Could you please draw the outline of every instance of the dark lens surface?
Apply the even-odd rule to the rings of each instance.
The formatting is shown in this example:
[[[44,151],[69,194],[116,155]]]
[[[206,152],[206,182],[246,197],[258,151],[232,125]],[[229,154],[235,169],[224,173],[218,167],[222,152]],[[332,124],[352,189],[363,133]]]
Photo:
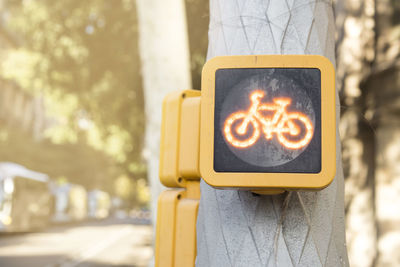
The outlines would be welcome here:
[[[219,69],[216,73],[214,132],[214,171],[219,172],[257,172],[318,173],[321,169],[321,78],[319,69],[281,68],[267,68],[263,69]]]

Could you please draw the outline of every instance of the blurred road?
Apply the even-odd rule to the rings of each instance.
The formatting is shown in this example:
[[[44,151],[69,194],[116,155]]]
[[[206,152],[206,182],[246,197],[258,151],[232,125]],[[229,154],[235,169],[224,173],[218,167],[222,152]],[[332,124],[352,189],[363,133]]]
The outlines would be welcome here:
[[[151,246],[152,234],[150,225],[134,225],[130,219],[108,219],[101,221],[86,222],[84,223],[71,225],[53,226],[40,232],[20,234],[0,234],[0,267],[23,267],[27,266],[32,267],[100,267],[110,266],[114,267],[143,266],[148,266],[148,263],[153,254]]]

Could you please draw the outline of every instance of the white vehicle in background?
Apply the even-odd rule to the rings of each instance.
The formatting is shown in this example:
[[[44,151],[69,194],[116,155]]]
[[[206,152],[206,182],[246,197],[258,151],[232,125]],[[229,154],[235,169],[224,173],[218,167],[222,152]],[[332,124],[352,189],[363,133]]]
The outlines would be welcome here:
[[[52,222],[56,223],[60,223],[81,221],[87,218],[88,211],[87,204],[87,191],[83,186],[75,184],[66,183],[66,184],[59,185],[53,184],[51,190],[53,195],[54,201],[53,214],[52,218]]]
[[[110,215],[111,205],[111,200],[110,195],[106,192],[99,190],[93,190],[88,192],[88,217],[94,219],[102,219],[106,218]]]
[[[23,232],[35,230],[43,228],[47,226],[49,222],[51,214],[52,200],[49,190],[49,177],[45,174],[30,170],[23,166],[15,163],[7,162],[0,162],[0,231],[9,232]]]

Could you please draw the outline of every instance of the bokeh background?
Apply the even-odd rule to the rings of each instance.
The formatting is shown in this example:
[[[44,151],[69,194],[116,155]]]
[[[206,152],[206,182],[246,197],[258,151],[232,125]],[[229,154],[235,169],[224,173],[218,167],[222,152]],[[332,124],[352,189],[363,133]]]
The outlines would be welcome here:
[[[82,186],[87,192],[97,190],[105,193],[116,203],[114,209],[129,214],[150,209],[150,194],[146,161],[154,155],[145,150],[145,130],[150,115],[145,112],[145,98],[157,93],[143,84],[143,57],[139,48],[139,27],[147,27],[138,23],[139,10],[134,0],[70,0],[64,1],[0,0],[0,161],[16,163],[48,175],[51,181],[58,186],[69,184]],[[351,266],[400,266],[400,168],[400,0],[338,0],[333,2],[336,19],[336,33],[337,85],[340,91],[341,111],[340,129],[345,180],[345,200],[347,244]],[[186,21],[186,31],[190,61],[191,87],[200,89],[201,70],[207,54],[208,1],[185,0],[185,9],[174,11],[182,13]]]

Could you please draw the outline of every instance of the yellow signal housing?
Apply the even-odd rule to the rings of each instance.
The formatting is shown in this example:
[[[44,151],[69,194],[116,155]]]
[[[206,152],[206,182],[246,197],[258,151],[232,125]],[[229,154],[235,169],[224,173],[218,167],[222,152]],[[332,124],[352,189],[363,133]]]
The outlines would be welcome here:
[[[193,128],[196,124],[193,120],[189,119],[187,112],[182,110],[188,108],[188,112],[191,114],[197,110],[191,104],[199,104],[199,101],[191,101],[191,98],[195,98],[200,96],[200,91],[194,90],[183,90],[173,92],[167,95],[163,101],[160,149],[160,157],[159,174],[160,180],[166,187],[185,187],[185,180],[181,175],[179,169],[180,162],[183,158],[183,174],[188,173],[189,178],[194,178],[196,171],[191,170],[192,167],[197,168],[198,163],[190,161],[198,161],[198,140],[187,140],[193,138]],[[181,143],[182,139],[184,143],[181,150]],[[179,156],[181,152],[185,155],[183,157]],[[191,149],[197,149],[197,152],[189,150]],[[189,100],[189,104],[183,104]],[[196,120],[196,116],[192,119]],[[197,122],[200,120],[197,117]],[[183,115],[184,120],[181,119]],[[197,131],[199,129],[197,125]]]
[[[160,149],[160,161],[159,172],[160,180],[166,187],[179,187],[183,188],[164,191],[159,197],[158,205],[156,235],[155,266],[162,267],[194,266],[196,255],[196,224],[200,195],[200,172],[199,168],[200,140],[200,91],[194,90],[184,90],[170,93],[164,98],[162,119]]]
[[[182,199],[178,204],[177,210],[176,227],[176,235],[175,258],[175,266],[195,266],[196,250],[196,226],[197,216],[199,204],[199,200],[189,199]]]
[[[332,63],[325,57],[314,55],[251,55],[249,56],[225,56],[212,58],[204,66],[202,75],[200,144],[200,173],[205,182],[216,188],[233,188],[251,191],[262,194],[274,194],[290,190],[320,190],[329,185],[334,178],[336,171],[336,135],[335,72]],[[290,135],[300,135],[303,130],[305,138],[300,141],[286,139]],[[267,153],[271,153],[271,164],[262,162]],[[313,76],[312,86],[307,86],[309,80],[302,74]],[[293,73],[303,73],[295,78]],[[282,153],[275,157],[274,151]],[[305,108],[298,111],[298,107]]]
[[[186,266],[195,266],[196,252],[196,226],[200,197],[200,181],[187,181],[187,187],[185,196],[179,202],[177,208],[176,229],[176,233],[175,237],[176,241],[175,246],[175,267]]]
[[[158,202],[156,233],[155,267],[170,267],[191,266],[195,266],[196,250],[196,224],[200,195],[200,181],[187,181],[186,186],[186,190],[181,189],[167,190],[160,195]]]
[[[174,266],[175,248],[175,239],[177,211],[177,206],[179,201],[182,197],[185,192],[181,189],[177,189],[173,190],[169,190],[162,192],[158,199],[158,203],[156,231],[155,263],[155,267],[170,267]]]

